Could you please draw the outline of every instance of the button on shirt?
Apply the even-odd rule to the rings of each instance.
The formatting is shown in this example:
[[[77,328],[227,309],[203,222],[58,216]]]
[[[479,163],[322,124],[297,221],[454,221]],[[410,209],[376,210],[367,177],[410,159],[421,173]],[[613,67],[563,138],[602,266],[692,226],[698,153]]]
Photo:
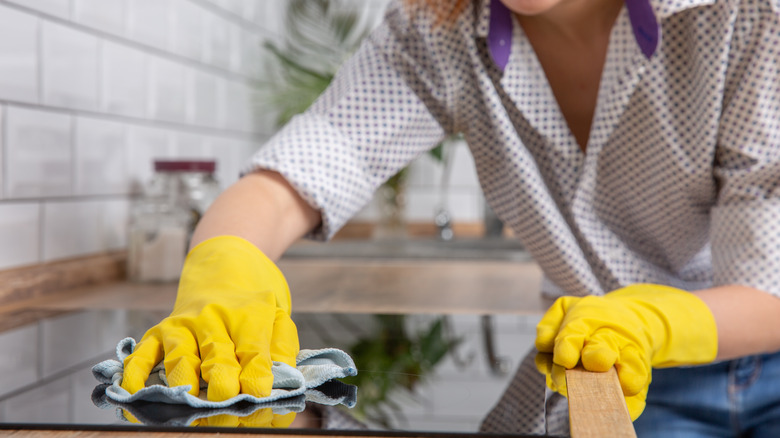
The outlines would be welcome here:
[[[329,89],[306,113],[295,118],[254,155],[250,169],[270,169],[280,172],[309,204],[321,211],[323,222],[314,237],[329,238],[369,201],[377,186],[449,134],[462,132],[474,157],[480,182],[490,206],[515,233],[545,271],[544,294],[601,294],[637,282],[658,283],[691,290],[717,285],[743,284],[780,296],[780,0],[649,0],[649,9],[660,26],[660,40],[650,52],[638,42],[628,8],[624,8],[613,27],[586,152],[581,151],[563,117],[529,41],[512,17],[507,65],[498,64],[487,40],[492,25],[490,1],[476,0],[454,23],[437,25],[426,11],[409,14],[399,0],[391,5],[382,24],[342,68]]]

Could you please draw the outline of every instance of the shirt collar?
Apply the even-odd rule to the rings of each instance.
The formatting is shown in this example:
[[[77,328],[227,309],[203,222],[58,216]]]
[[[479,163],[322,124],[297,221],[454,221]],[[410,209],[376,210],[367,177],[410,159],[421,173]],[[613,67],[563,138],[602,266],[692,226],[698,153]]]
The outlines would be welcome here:
[[[697,6],[714,3],[715,0],[625,0],[635,37],[638,45],[647,58],[651,57],[660,43],[661,33],[660,20],[680,11]],[[503,70],[507,63],[511,49],[512,31],[512,14],[500,0],[481,0],[477,26],[477,35],[487,39],[491,55],[497,66]]]

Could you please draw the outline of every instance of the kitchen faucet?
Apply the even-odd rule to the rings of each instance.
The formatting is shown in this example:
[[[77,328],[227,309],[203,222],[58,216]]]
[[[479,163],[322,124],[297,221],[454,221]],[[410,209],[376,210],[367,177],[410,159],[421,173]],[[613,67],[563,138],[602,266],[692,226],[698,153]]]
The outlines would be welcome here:
[[[451,166],[451,154],[450,150],[452,146],[450,141],[446,140],[442,143],[441,152],[441,162],[443,167],[441,177],[439,189],[439,200],[440,204],[436,211],[434,222],[438,231],[438,236],[440,240],[448,241],[454,239],[454,232],[452,226],[452,217],[448,210],[448,194]]]
[[[452,240],[454,236],[454,232],[452,228],[451,220],[451,216],[445,207],[440,207],[437,212],[434,218],[434,222],[437,227],[438,231],[438,235],[439,239],[446,241]]]
[[[484,204],[483,218],[484,228],[484,237],[489,238],[499,238],[503,236],[504,225],[486,201]]]

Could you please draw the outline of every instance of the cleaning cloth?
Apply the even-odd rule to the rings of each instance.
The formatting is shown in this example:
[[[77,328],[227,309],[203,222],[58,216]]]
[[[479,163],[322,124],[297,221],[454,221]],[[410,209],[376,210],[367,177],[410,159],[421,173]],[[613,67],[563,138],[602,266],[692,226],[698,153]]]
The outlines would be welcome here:
[[[357,375],[356,366],[348,354],[335,348],[328,348],[316,350],[301,350],[296,358],[297,368],[280,362],[273,362],[272,371],[274,378],[273,387],[270,396],[258,397],[247,394],[240,394],[227,400],[218,402],[206,400],[207,383],[200,379],[200,396],[194,396],[188,393],[189,385],[169,387],[162,362],[154,367],[146,383],[146,387],[132,394],[121,387],[124,359],[132,353],[136,344],[134,338],[125,338],[118,343],[116,351],[118,360],[106,360],[95,365],[92,369],[93,376],[100,382],[107,385],[105,391],[106,397],[116,403],[131,404],[135,402],[148,402],[172,404],[182,404],[197,408],[217,409],[230,407],[242,402],[265,404],[286,399],[300,397],[305,400],[306,391],[320,386],[330,380]]]
[[[341,405],[351,408],[355,406],[357,387],[335,380],[330,380],[319,386],[307,389],[304,394],[263,403],[239,402],[224,408],[198,408],[183,404],[174,404],[139,401],[131,403],[121,403],[107,397],[106,388],[112,385],[103,383],[96,386],[92,394],[92,402],[101,409],[116,409],[117,419],[126,422],[136,421],[151,426],[176,426],[183,427],[193,425],[200,420],[223,415],[245,418],[262,409],[270,409],[274,416],[282,416],[292,412],[298,413],[308,409],[316,413],[323,423],[333,423],[338,420],[341,428],[348,426],[359,427],[363,425],[345,414],[338,415],[339,410],[333,410],[332,406]],[[347,423],[343,418],[352,420]]]

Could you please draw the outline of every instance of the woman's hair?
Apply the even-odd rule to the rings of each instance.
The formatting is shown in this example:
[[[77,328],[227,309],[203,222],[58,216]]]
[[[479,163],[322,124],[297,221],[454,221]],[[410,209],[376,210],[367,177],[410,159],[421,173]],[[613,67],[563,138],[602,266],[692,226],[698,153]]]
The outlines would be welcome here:
[[[404,0],[407,6],[411,9],[428,9],[433,12],[433,13],[436,18],[436,24],[451,23],[455,21],[471,2],[471,0]]]

